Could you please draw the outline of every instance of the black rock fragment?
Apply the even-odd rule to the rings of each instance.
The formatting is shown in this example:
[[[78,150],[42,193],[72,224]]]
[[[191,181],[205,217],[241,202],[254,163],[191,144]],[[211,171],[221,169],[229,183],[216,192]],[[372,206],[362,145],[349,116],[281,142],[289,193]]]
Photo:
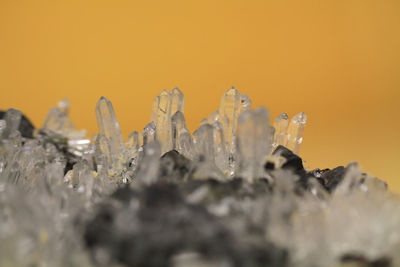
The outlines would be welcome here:
[[[342,166],[339,166],[331,170],[323,172],[319,180],[325,189],[329,192],[333,192],[334,190],[337,186],[343,179],[346,171],[346,168]]]
[[[198,253],[209,259],[219,259],[229,261],[234,267],[245,266],[286,266],[288,259],[287,251],[266,242],[260,234],[258,243],[249,243],[241,238],[219,218],[208,212],[203,205],[192,204],[185,202],[184,191],[189,187],[181,187],[176,184],[163,181],[134,191],[129,187],[122,187],[115,192],[109,200],[99,205],[95,216],[87,224],[84,236],[85,243],[95,259],[97,249],[107,250],[113,262],[118,262],[128,266],[170,266],[172,257],[180,253],[190,251]],[[221,192],[229,192],[241,184],[237,181],[227,184],[227,190],[222,189],[223,183],[214,181],[199,181],[198,187],[209,183],[218,187]]]
[[[295,174],[299,176],[299,178],[300,178],[298,182],[303,188],[307,188],[307,183],[309,176],[304,168],[302,161],[302,159],[297,155],[287,148],[281,145],[280,145],[273,151],[272,155],[279,155],[285,158],[286,162],[281,166],[282,169],[291,171]],[[265,164],[265,169],[268,171],[273,166],[267,162],[266,166]]]
[[[375,259],[369,259],[366,257],[360,254],[354,253],[344,254],[340,259],[342,263],[351,264],[357,264],[357,266],[370,267],[389,267],[393,264],[392,263],[391,259],[387,257],[382,257]]]
[[[22,137],[33,139],[33,133],[35,128],[31,121],[23,114],[22,113],[21,120],[21,121],[18,129],[21,134]],[[0,119],[3,119],[6,113],[5,111],[0,111]]]
[[[175,181],[181,181],[187,175],[188,175],[192,165],[191,161],[179,153],[175,150],[171,150],[163,155],[160,159],[160,169],[159,174],[162,179],[167,179]]]

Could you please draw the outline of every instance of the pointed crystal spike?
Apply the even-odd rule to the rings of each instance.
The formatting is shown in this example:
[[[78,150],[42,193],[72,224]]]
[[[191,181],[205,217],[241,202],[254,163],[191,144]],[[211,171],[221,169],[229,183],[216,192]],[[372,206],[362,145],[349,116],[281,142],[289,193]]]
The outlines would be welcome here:
[[[285,140],[287,132],[288,124],[288,116],[286,113],[282,113],[275,118],[274,123],[275,133],[274,137],[274,141],[273,146],[276,147],[280,145],[285,145]]]
[[[237,143],[237,147],[239,163],[238,167],[240,176],[246,179],[250,182],[257,178],[260,178],[264,176],[264,165],[270,153],[271,148],[270,143],[270,131],[268,111],[264,108],[259,108],[254,111],[250,110],[245,111],[240,115],[238,120]]]
[[[269,142],[271,154],[273,149],[274,147],[275,149],[274,144],[274,138],[276,130],[274,126],[270,125],[269,128]]]
[[[130,185],[134,186],[138,184],[141,185],[141,184],[148,185],[153,183],[157,181],[160,161],[161,150],[160,143],[156,140],[151,142],[144,145],[143,150],[143,156],[141,157],[137,172],[136,171],[134,182]]]
[[[143,145],[145,145],[156,140],[157,140],[157,132],[158,130],[156,125],[153,121],[151,122],[145,126],[143,134]]]
[[[118,158],[124,150],[124,144],[122,135],[119,124],[116,117],[112,104],[109,100],[102,96],[99,100],[96,106],[96,114],[99,132],[105,136],[109,140],[110,146],[110,151],[112,155]]]
[[[167,150],[170,143],[168,140],[170,136],[169,134],[170,124],[170,106],[171,100],[170,102],[171,96],[167,90],[163,90],[153,101],[153,108],[152,112],[151,119],[155,124],[157,128],[157,140],[159,141],[162,148],[162,151]]]
[[[197,167],[195,172],[192,176],[196,179],[204,179],[213,178],[221,180],[226,179],[223,173],[215,164],[214,138],[213,133],[213,127],[209,124],[203,124],[193,133],[194,139],[194,143],[196,154]]]
[[[225,142],[227,142],[227,148],[230,153],[234,153],[235,147],[235,137],[237,118],[239,112],[240,102],[240,93],[233,87],[224,93],[221,99],[219,112],[219,116],[223,127]],[[226,116],[227,120],[224,119]]]
[[[136,157],[140,147],[139,132],[135,131],[133,131],[128,137],[127,147],[128,151],[128,155],[130,158],[135,157]]]
[[[182,114],[184,111],[184,96],[182,92],[181,92],[179,88],[174,88],[170,93],[170,116],[173,116],[176,112],[180,111]]]
[[[42,128],[48,130],[50,130],[54,132],[60,132],[62,129],[65,122],[67,118],[66,115],[57,108],[51,108],[48,113]]]
[[[182,130],[186,129],[186,124],[184,116],[182,112],[181,111],[177,111],[172,117],[171,119],[171,123],[172,143],[172,149],[179,150],[178,145],[179,147],[179,140]]]
[[[207,120],[209,124],[213,124],[215,122],[219,121],[219,112],[218,110],[216,111],[211,114],[210,115]]]
[[[110,143],[108,139],[102,134],[98,134],[96,137],[95,144],[95,157],[100,157],[101,155],[105,155],[106,157],[107,162],[109,165],[112,161],[112,156],[111,152]]]
[[[4,138],[8,138],[11,134],[18,130],[21,121],[21,117],[22,115],[20,111],[12,108],[8,109],[4,117],[5,124],[5,128],[3,131],[2,137]]]
[[[197,154],[201,157],[203,157],[208,161],[213,162],[215,161],[214,152],[213,131],[213,127],[209,124],[202,124],[193,134],[194,138],[194,142]]]
[[[77,130],[72,122],[68,117],[69,109],[69,100],[67,99],[59,101],[56,107],[51,108],[47,115],[44,123],[42,129],[49,133],[53,132],[61,135],[70,139],[82,139],[86,134],[86,130]]]
[[[201,118],[200,125],[208,124],[209,123],[207,118],[203,118],[202,120]]]
[[[137,150],[138,149],[140,145],[139,136],[139,132],[135,131],[132,132],[132,133],[128,135],[128,139],[127,146],[129,148],[133,148]]]
[[[215,158],[215,162],[217,166],[221,171],[226,172],[228,171],[228,158],[229,158],[228,154],[226,150],[226,144],[224,140],[223,132],[221,123],[217,121],[216,121],[212,124],[213,130],[213,141]]]
[[[178,152],[182,154],[186,157],[190,159],[194,159],[195,155],[195,150],[193,140],[191,135],[187,129],[183,129],[179,137],[179,146]]]
[[[286,147],[291,150],[295,153],[298,154],[301,143],[302,143],[304,130],[307,118],[306,114],[303,112],[296,114],[292,119],[289,126],[286,141]]]
[[[70,114],[69,113],[70,103],[69,99],[66,98],[62,100],[57,103],[57,107],[60,111],[66,115]]]
[[[239,113],[243,112],[243,111],[251,109],[252,100],[251,102],[251,100],[247,95],[243,94],[240,97],[240,108]]]

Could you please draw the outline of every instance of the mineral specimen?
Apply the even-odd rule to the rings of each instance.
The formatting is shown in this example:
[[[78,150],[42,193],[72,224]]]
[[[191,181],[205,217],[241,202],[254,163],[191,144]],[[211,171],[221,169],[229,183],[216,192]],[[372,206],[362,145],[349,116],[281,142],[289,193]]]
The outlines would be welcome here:
[[[289,120],[287,113],[280,114],[270,126],[268,111],[264,108],[252,109],[250,98],[231,87],[222,96],[219,109],[203,119],[199,128],[192,133],[187,129],[184,114],[184,97],[179,88],[169,91],[163,90],[153,101],[150,121],[142,131],[132,131],[125,143],[111,102],[102,96],[96,105],[96,114],[99,132],[90,138],[85,138],[85,131],[76,129],[68,116],[69,100],[60,101],[56,107],[51,108],[41,129],[36,130],[20,111],[13,109],[0,113],[0,266],[224,266],[228,267],[251,266],[370,266],[400,266],[400,201],[398,196],[388,190],[386,183],[361,171],[356,163],[331,169],[306,170],[299,155],[307,116],[301,112]]]

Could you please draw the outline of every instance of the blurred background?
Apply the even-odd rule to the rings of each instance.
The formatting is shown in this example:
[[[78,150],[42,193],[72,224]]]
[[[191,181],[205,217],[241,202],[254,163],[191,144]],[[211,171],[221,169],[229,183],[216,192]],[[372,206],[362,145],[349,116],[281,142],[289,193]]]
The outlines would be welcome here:
[[[272,118],[285,111],[291,116],[301,111],[308,113],[308,122],[300,154],[309,168],[331,168],[357,160],[365,171],[387,181],[392,189],[400,191],[399,158],[400,142],[399,134],[400,126],[400,0],[383,0],[267,1],[224,1],[208,0],[196,1],[154,0],[142,1],[102,0],[34,1],[0,0],[0,110],[12,107],[22,110],[36,125],[41,127],[48,109],[67,96],[71,102],[71,116],[78,128],[87,128],[90,134],[97,131],[94,109],[98,98],[103,95],[111,100],[125,137],[133,130],[140,130],[149,122],[152,100],[162,90],[178,86],[186,96],[185,114],[190,130],[195,130],[202,119],[218,108],[221,95],[232,85],[252,98],[254,107],[265,106],[269,108]]]

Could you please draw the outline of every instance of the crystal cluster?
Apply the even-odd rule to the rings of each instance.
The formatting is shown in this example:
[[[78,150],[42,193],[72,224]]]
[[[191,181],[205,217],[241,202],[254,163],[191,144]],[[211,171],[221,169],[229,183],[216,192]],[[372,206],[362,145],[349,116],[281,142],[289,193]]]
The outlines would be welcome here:
[[[108,99],[101,97],[96,106],[96,115],[99,133],[86,139],[86,132],[75,128],[68,116],[70,102],[63,100],[50,110],[42,127],[37,130],[19,110],[11,109],[0,113],[0,266],[225,266],[229,267],[250,266],[400,266],[400,198],[388,190],[384,182],[361,171],[355,162],[332,169],[306,170],[298,155],[307,117],[303,112],[290,118],[284,113],[275,118],[271,126],[268,111],[264,108],[253,108],[249,97],[232,88],[223,93],[218,110],[202,120],[198,129],[192,133],[187,129],[184,114],[185,99],[178,87],[170,91],[163,90],[153,101],[150,121],[142,131],[134,131],[124,140],[113,106]]]

